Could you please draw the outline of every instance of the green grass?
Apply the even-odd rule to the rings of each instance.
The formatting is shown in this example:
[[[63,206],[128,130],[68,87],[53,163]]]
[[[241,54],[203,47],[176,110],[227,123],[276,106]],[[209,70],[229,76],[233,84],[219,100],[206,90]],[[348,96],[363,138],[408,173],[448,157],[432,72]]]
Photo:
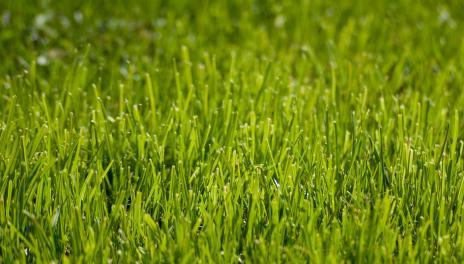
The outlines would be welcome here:
[[[254,1],[44,1],[8,0],[0,2],[0,263],[23,262],[120,263],[145,262],[271,263],[282,262],[339,263],[464,262],[464,108],[464,1],[438,1],[328,1],[324,0]]]

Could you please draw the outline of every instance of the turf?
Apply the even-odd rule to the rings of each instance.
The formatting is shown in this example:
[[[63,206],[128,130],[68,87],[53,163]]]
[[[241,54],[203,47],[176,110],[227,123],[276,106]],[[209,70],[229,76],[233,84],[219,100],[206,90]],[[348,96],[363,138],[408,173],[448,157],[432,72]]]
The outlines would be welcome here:
[[[290,0],[286,1],[141,1],[48,1],[2,0],[0,10],[0,262],[126,263],[141,262],[273,263],[286,262],[334,263],[415,262],[464,262],[464,162],[463,158],[464,54],[464,2],[459,0],[441,1],[367,1]]]

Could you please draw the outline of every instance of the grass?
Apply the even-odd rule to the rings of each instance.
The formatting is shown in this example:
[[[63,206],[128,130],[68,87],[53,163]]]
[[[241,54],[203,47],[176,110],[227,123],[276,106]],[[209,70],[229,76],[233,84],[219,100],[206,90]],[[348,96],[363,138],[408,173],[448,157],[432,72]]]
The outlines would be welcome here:
[[[280,1],[57,1],[0,1],[0,262],[45,262],[82,263],[125,262],[226,263],[300,262],[321,263],[358,262],[464,262],[464,162],[463,158],[464,54],[464,5],[462,1],[328,1],[322,0]]]

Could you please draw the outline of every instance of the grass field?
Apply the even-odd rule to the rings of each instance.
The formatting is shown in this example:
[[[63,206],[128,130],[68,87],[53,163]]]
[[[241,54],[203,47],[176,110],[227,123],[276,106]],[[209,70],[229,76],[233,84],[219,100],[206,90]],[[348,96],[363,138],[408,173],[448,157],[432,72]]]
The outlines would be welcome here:
[[[0,263],[24,262],[103,263],[165,262],[174,263],[277,263],[281,262],[340,263],[464,262],[464,2],[460,0],[440,1],[385,0],[331,1],[324,0],[238,1],[149,1],[135,0],[91,1],[1,0],[0,5]]]

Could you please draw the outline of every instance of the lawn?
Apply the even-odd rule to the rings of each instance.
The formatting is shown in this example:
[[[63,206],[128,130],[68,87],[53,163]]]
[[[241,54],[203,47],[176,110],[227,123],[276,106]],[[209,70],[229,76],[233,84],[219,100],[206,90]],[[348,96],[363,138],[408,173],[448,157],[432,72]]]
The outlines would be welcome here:
[[[133,0],[58,1],[0,0],[0,263],[199,263],[346,263],[464,262],[464,1],[360,0],[353,1],[305,0],[155,1]]]

